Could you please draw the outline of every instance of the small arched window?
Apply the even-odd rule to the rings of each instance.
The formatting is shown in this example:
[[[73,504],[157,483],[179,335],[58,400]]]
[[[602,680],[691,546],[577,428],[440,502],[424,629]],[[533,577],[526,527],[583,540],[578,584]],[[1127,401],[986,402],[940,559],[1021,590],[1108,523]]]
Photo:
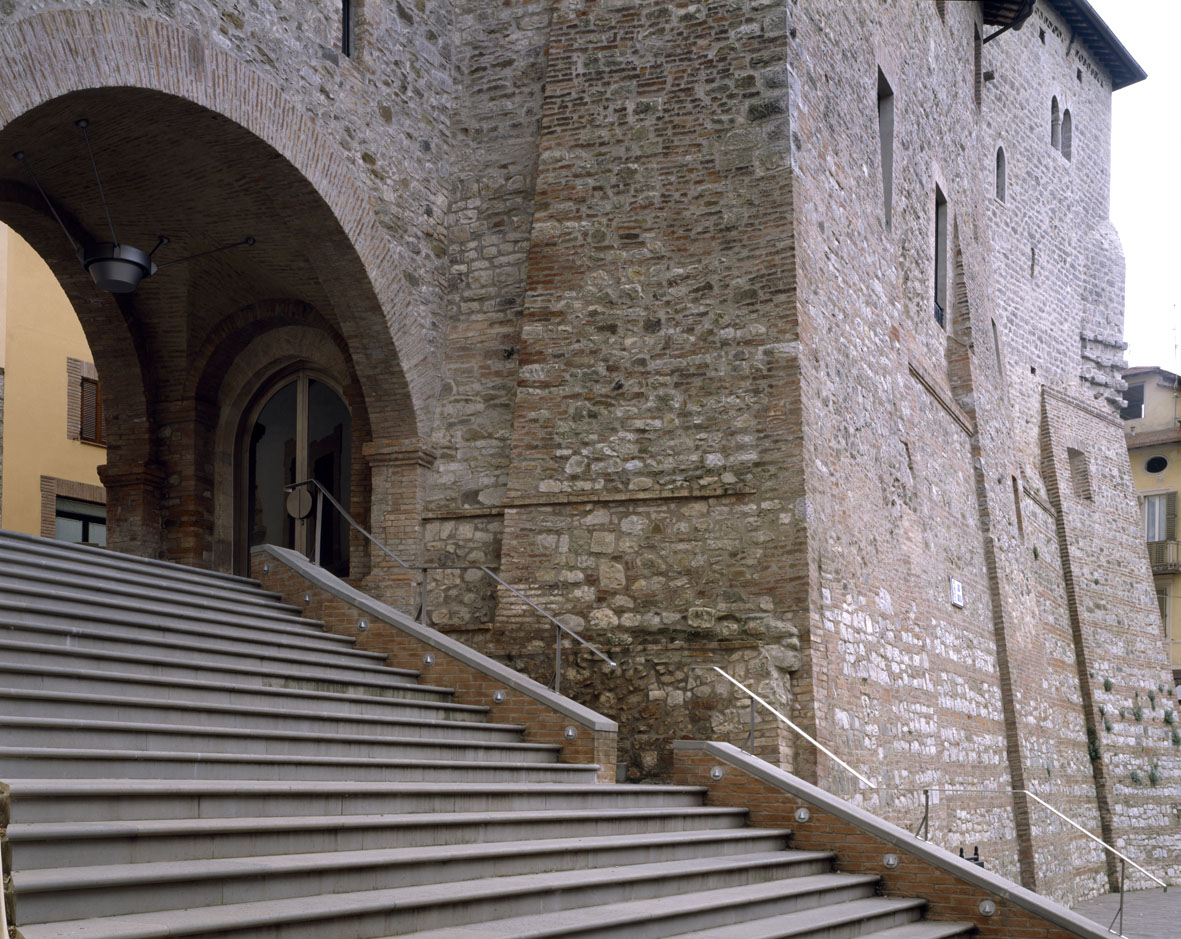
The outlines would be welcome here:
[[[1006,202],[1006,158],[1003,147],[998,147],[996,152],[995,173],[995,194],[997,199],[1002,202]]]
[[[1061,122],[1059,104],[1056,97],[1052,97],[1051,108],[1051,144],[1054,149],[1061,150]]]
[[[1072,150],[1072,120],[1070,111],[1068,109],[1063,112],[1061,131],[1061,151],[1064,157],[1069,161],[1071,160]]]

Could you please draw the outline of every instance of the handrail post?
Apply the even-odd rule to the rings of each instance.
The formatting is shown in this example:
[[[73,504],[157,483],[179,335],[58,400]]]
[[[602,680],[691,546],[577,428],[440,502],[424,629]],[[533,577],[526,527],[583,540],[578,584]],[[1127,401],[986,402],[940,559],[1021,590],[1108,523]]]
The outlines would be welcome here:
[[[0,939],[8,939],[9,934],[8,930],[5,883],[5,873],[2,853],[0,853]]]
[[[324,504],[323,491],[320,487],[317,487],[316,519],[314,536],[313,563],[317,566],[321,566],[321,542],[323,511]]]
[[[421,570],[422,577],[421,582],[421,596],[420,623],[425,626],[429,624],[428,617],[428,569],[424,566]]]
[[[562,665],[562,634],[561,630],[556,628],[555,633],[556,642],[555,663],[554,692],[560,694],[561,673]]]
[[[754,747],[755,737],[756,714],[755,709],[756,704],[755,700],[752,696],[750,699],[749,730],[746,751],[752,755],[755,755]]]

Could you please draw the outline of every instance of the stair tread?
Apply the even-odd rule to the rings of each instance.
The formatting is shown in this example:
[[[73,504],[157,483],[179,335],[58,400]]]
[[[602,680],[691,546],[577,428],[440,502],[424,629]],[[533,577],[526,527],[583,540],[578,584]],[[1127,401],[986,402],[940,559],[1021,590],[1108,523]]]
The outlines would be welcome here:
[[[17,689],[0,687],[0,698],[29,698],[96,705],[109,704],[132,708],[139,707],[152,707],[233,715],[245,715],[261,717],[273,716],[296,719],[300,718],[357,722],[364,724],[404,724],[417,726],[458,728],[478,730],[523,731],[526,725],[518,724],[448,720],[441,718],[403,717],[388,715],[353,714],[285,708],[268,708],[166,699]]]
[[[220,929],[264,926],[307,919],[328,919],[341,915],[421,908],[535,893],[601,887],[611,883],[632,883],[641,878],[659,879],[684,873],[684,862],[665,862],[649,865],[630,865],[586,871],[564,871],[409,887],[232,904],[220,906],[134,914],[21,926],[25,939],[150,939],[207,933]],[[799,895],[822,889],[877,882],[874,875],[818,874],[750,885],[662,897],[649,902],[652,910],[672,907],[680,911],[704,898],[724,894],[736,901],[749,898]],[[482,931],[470,933],[492,939],[493,933]],[[714,867],[732,867],[737,865],[723,863]],[[604,908],[590,907],[599,911],[601,921]],[[561,914],[548,913],[549,920]]]
[[[707,787],[651,784],[551,783],[412,782],[221,780],[202,781],[159,779],[72,779],[27,777],[6,779],[13,797],[42,792],[53,794],[142,794],[168,793],[185,794],[232,793],[245,789],[274,794],[336,792],[342,794],[361,793],[521,793],[525,794],[606,792],[677,793],[705,794]]]
[[[616,847],[648,846],[784,838],[787,834],[781,830],[744,828],[697,831],[580,837],[451,845],[437,845],[280,855],[199,859],[167,862],[139,863],[36,869],[12,874],[17,891],[26,893],[73,888],[95,889],[105,887],[258,876],[309,871],[316,872],[371,866],[411,866],[419,864],[565,852],[584,853]],[[784,849],[774,853],[797,862],[833,859],[833,852]],[[761,858],[771,856],[768,850],[728,858]]]
[[[418,675],[417,671],[384,666],[385,654],[363,650],[333,642],[326,643],[320,640],[332,634],[311,632],[284,639],[284,645],[270,645],[270,651],[236,649],[220,642],[252,644],[264,647],[273,642],[273,637],[255,637],[220,634],[177,626],[136,626],[142,629],[155,631],[161,635],[136,635],[128,633],[113,633],[91,628],[53,623],[27,622],[0,616],[0,629],[20,630],[98,639],[132,645],[137,644],[264,657],[284,660],[303,661],[308,657],[292,654],[300,650],[310,653],[327,654],[344,658],[353,658],[359,662],[366,660],[374,666],[410,675]],[[181,633],[181,638],[165,638],[165,634]]]
[[[354,684],[388,688],[411,688],[421,691],[453,693],[452,689],[417,684],[401,680],[416,673],[390,668],[371,668],[344,663],[330,667],[357,673],[347,677],[326,673],[286,671],[247,664],[239,666],[214,662],[162,660],[157,656],[39,643],[12,641],[0,637],[0,649],[12,650],[74,658],[98,659],[109,662],[139,663],[176,668],[188,668],[233,674],[246,674],[309,681],[314,680],[329,683]],[[377,677],[390,677],[392,681],[379,681]]]
[[[248,577],[192,567],[165,561],[117,552],[106,548],[62,542],[57,540],[4,529],[0,534],[0,543],[18,543],[26,550],[82,559],[81,563],[86,563],[130,569],[154,570],[163,573],[176,573],[233,584],[238,584],[255,590],[260,589],[257,581]]]
[[[629,925],[663,917],[704,912],[761,898],[771,891],[756,891],[751,888],[771,886],[763,884],[704,892],[688,897],[678,897],[676,907],[670,907],[665,897],[623,902],[604,907],[585,907],[408,933],[387,939],[548,939],[586,928],[624,928]],[[902,901],[879,897],[869,897],[782,914],[772,918],[807,931],[830,922],[854,921],[864,917],[912,907],[922,901]],[[765,934],[746,930],[762,921],[755,920],[718,928],[717,936],[714,929],[677,934],[669,939],[763,939]],[[768,937],[791,936],[790,932],[780,931],[769,933]]]
[[[124,681],[138,684],[218,691],[227,694],[238,693],[272,695],[278,697],[309,697],[322,700],[350,701],[362,701],[368,704],[391,704],[426,708],[486,713],[491,709],[487,706],[421,699],[407,699],[343,692],[322,691],[314,689],[285,688],[270,686],[132,673],[108,672],[96,673],[90,670],[66,667],[0,662],[0,673],[7,671],[25,674],[50,675],[65,678],[82,678],[89,681]],[[453,689],[407,684],[405,688],[420,691],[444,692],[449,695],[453,694]]]
[[[951,937],[975,935],[974,926],[969,922],[946,922],[923,920],[867,934],[858,939],[945,939]]]
[[[90,822],[13,822],[8,827],[9,841],[57,840],[113,837],[144,837],[183,834],[211,834],[221,832],[275,831],[319,828],[406,827],[559,821],[582,819],[629,819],[680,816],[706,818],[733,815],[745,815],[747,810],[712,806],[688,807],[683,806],[663,807],[642,807],[493,811],[307,816],[263,816],[181,819],[114,820]]]
[[[402,744],[418,746],[435,746],[459,749],[464,748],[501,749],[525,752],[560,752],[561,744],[457,738],[406,737],[359,734],[343,734],[336,732],[306,732],[195,725],[187,725],[109,720],[84,720],[69,718],[23,717],[16,718],[0,715],[0,728],[18,726],[49,729],[104,730],[132,733],[146,733],[292,741],[301,740],[340,740],[353,744],[365,742],[387,746]],[[477,724],[476,729],[487,725]]]

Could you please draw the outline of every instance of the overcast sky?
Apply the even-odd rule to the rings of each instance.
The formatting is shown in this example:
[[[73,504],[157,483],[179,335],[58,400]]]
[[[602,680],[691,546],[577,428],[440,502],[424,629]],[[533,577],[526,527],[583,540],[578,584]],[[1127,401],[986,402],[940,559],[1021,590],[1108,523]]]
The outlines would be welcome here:
[[[1150,77],[1113,93],[1112,190],[1112,219],[1121,236],[1127,263],[1125,318],[1126,357],[1130,365],[1159,365],[1178,373],[1181,369],[1176,347],[1181,341],[1181,290],[1177,289],[1181,270],[1176,224],[1181,218],[1181,169],[1179,163],[1181,104],[1181,56],[1175,42],[1181,31],[1181,4],[1175,0],[1090,0],[1092,5]]]

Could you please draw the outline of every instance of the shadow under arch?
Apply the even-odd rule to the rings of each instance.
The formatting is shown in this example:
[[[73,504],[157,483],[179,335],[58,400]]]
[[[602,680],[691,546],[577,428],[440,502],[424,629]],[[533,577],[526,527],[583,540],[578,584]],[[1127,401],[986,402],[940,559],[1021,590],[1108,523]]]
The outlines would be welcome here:
[[[415,438],[418,422],[390,328],[363,261],[324,199],[292,163],[244,127],[190,101],[148,89],[122,87],[80,90],[43,103],[0,129],[0,152],[23,149],[79,241],[104,240],[107,224],[75,118],[85,114],[120,240],[150,248],[159,233],[172,239],[155,257],[161,263],[255,235],[258,243],[175,266],[145,280],[135,293],[113,297],[95,288],[42,208],[38,213],[33,192],[15,177],[0,183],[10,193],[7,211],[18,231],[26,230],[69,294],[93,348],[100,374],[120,399],[135,403],[122,408],[140,437],[113,435],[104,480],[129,490],[127,499],[111,492],[113,541],[130,549],[205,565],[214,563],[208,446],[219,416],[207,406],[216,396],[186,380],[204,354],[219,347],[229,311],[250,311],[257,322],[237,329],[265,331],[296,309],[313,308],[349,363],[349,382],[366,417],[369,440],[402,441]],[[271,297],[287,303],[267,310],[259,303]],[[123,504],[138,506],[137,513],[120,512]]]

